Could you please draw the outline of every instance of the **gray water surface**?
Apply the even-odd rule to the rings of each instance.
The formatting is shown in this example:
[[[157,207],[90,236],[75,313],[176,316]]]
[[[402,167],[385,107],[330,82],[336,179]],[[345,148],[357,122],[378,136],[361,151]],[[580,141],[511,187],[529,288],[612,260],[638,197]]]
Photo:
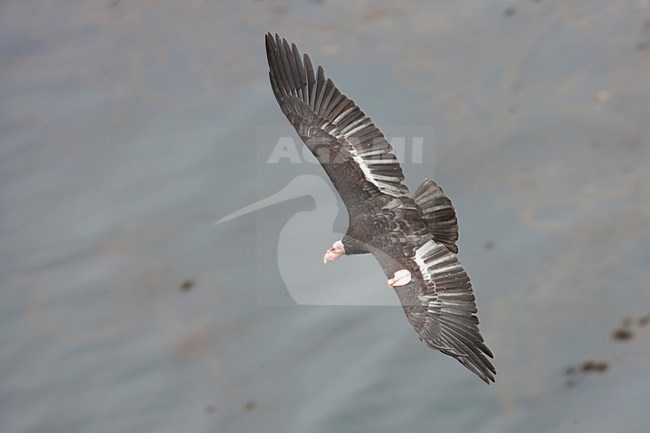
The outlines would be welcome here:
[[[51,2],[20,0],[0,5],[0,220],[0,433],[162,432],[645,432],[649,424],[650,284],[650,7],[647,1],[360,1],[81,1]],[[266,163],[279,139],[295,136],[270,91],[263,36],[276,31],[309,53],[341,90],[356,101],[389,138],[425,130],[422,161],[403,160],[407,186],[413,191],[425,177],[433,177],[451,197],[460,219],[460,257],[475,287],[482,333],[496,357],[497,383],[489,387],[452,359],[423,347],[410,327],[372,257],[348,257],[324,268],[321,256],[345,229],[346,214],[320,167],[303,160]],[[303,180],[277,203],[216,225],[215,221],[284,190],[295,179]]]

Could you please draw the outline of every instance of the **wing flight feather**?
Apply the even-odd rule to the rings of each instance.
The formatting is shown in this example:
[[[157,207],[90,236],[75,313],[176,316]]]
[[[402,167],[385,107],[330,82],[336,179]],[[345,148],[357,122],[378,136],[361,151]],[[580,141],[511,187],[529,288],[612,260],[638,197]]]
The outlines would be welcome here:
[[[421,278],[416,297],[405,297],[407,316],[421,339],[425,344],[455,358],[487,383],[494,382],[495,369],[488,357],[493,359],[493,354],[486,345],[479,331],[476,305],[471,283],[468,276],[455,255],[442,244],[430,240],[414,251],[413,260],[417,266],[417,270]],[[410,305],[415,298],[418,298],[414,305]]]

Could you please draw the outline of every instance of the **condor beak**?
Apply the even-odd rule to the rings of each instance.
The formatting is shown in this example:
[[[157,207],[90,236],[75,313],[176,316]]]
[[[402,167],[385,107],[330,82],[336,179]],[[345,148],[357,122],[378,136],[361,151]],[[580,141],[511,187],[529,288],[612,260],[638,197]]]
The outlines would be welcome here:
[[[335,242],[330,249],[328,249],[324,256],[324,263],[326,264],[330,262],[338,259],[345,254],[345,250],[343,245],[340,240]]]

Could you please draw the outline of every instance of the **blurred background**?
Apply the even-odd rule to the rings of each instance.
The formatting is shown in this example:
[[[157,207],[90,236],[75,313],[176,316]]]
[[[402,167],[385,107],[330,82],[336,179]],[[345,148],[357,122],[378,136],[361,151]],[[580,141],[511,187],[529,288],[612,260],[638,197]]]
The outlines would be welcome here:
[[[0,421],[0,432],[537,432],[644,432],[649,424],[650,362],[650,6],[648,0],[320,1],[44,1],[20,0],[0,4]],[[319,166],[307,163],[265,164],[281,136],[296,138],[270,91],[263,37],[267,30],[288,38],[321,65],[341,90],[355,100],[388,137],[400,136],[411,127],[435,131],[435,140],[426,140],[422,162],[403,165],[411,192],[428,176],[442,185],[456,207],[460,224],[460,257],[474,284],[483,334],[495,357],[497,383],[488,387],[454,360],[423,347],[385,285],[385,279],[373,258],[351,257],[324,268],[321,255],[345,228],[345,212]],[[274,204],[215,225],[223,217],[281,192]],[[301,287],[313,302],[299,301],[290,287]],[[341,303],[327,290],[356,293]]]

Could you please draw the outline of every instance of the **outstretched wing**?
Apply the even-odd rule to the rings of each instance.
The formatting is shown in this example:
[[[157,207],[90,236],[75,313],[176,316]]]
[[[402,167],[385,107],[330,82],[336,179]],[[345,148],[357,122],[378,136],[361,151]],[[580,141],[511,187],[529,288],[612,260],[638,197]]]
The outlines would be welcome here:
[[[419,337],[426,345],[443,353],[452,356],[487,383],[494,382],[495,369],[488,358],[494,357],[484,342],[478,328],[477,310],[470,280],[456,256],[442,244],[430,240],[414,250],[407,266],[414,277],[410,283],[395,289],[409,321],[416,331]]]
[[[402,170],[388,142],[367,116],[353,102],[339,91],[330,79],[326,79],[323,69],[319,66],[315,75],[309,55],[305,54],[302,58],[295,44],[290,45],[286,40],[268,33],[266,37],[266,47],[272,88],[280,107],[301,138],[320,162],[349,210],[380,193],[398,197],[408,193],[407,187],[401,183],[404,178]]]

